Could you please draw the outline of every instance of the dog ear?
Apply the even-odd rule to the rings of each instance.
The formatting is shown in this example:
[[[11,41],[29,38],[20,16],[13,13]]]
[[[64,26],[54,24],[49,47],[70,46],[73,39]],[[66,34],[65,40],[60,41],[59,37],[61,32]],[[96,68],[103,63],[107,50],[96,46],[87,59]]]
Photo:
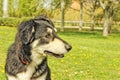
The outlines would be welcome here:
[[[20,30],[22,43],[25,44],[31,43],[33,39],[34,39],[32,35],[36,32],[35,31],[34,26],[35,26],[33,21],[31,20],[29,21],[27,21],[22,23],[20,29],[19,27]]]

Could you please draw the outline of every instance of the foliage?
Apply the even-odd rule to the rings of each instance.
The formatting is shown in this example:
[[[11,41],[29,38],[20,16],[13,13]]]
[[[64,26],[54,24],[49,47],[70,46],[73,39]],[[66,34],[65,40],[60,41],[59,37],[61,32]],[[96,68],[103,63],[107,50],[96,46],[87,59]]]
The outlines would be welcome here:
[[[52,1],[51,6],[49,9],[47,9],[43,6],[46,4],[47,0],[7,0],[9,1],[8,8],[9,16],[12,17],[20,17],[18,18],[25,17],[33,17],[41,14],[45,14],[48,15],[48,16],[53,18],[53,16],[56,20],[56,17],[59,19],[60,19],[60,0],[50,0]],[[79,11],[80,10],[75,10],[77,11],[70,9],[70,6],[72,2],[72,0],[64,0],[65,2],[65,9],[66,7],[65,13],[65,17],[69,17],[70,20],[74,20],[74,17],[79,17]],[[114,6],[117,6],[114,8],[115,12],[114,10],[114,15],[113,19],[118,21],[119,19],[119,6],[118,4]],[[3,13],[2,7],[3,0],[0,0],[0,17],[2,17]],[[91,8],[91,1],[92,1],[94,0],[87,1],[89,0],[86,1],[87,3],[89,5],[85,5],[86,3],[84,3],[84,7]],[[14,5],[15,1],[19,1],[18,4],[18,8],[16,9],[15,10]],[[86,15],[88,16],[89,16],[89,19],[88,18],[85,20],[91,20],[90,19],[90,15],[87,15],[88,14],[84,13],[83,18],[86,18]],[[94,13],[97,18],[100,17],[97,15],[101,15],[101,12],[97,13],[96,14],[96,10],[95,13]],[[83,12],[89,12],[89,10],[84,10]],[[77,15],[75,14],[76,15],[72,15],[75,13],[73,12],[78,13]],[[67,12],[71,12],[70,13],[66,15],[66,13],[69,13]],[[100,8],[97,8],[98,12]],[[69,9],[70,11],[68,11]],[[57,16],[55,15],[59,15]],[[17,3],[16,4],[17,6]],[[79,18],[78,19],[79,21]]]
[[[0,0],[0,15],[1,17],[3,12],[2,9],[2,0]]]
[[[23,21],[30,19],[30,17],[26,18],[28,17],[17,18],[13,17],[8,17],[10,18],[0,18],[0,24],[1,26],[5,26],[16,27],[17,26]]]
[[[8,8],[9,16],[12,17],[30,17],[39,15],[43,13],[46,14],[51,14],[51,11],[48,10],[44,8],[45,2],[45,0],[7,0],[9,1],[8,4]],[[3,5],[2,7],[3,1],[4,0],[0,0],[0,5],[1,3],[0,8],[0,14],[1,18],[3,14],[2,12],[3,10],[2,9]],[[14,9],[16,8],[13,6],[18,6],[18,8]]]
[[[36,9],[38,6],[39,0],[19,0],[19,2],[18,6],[19,6],[17,10],[16,11],[13,7],[14,5],[13,4],[13,0],[11,0],[9,6],[9,15],[12,17],[18,17],[29,16],[33,16],[36,12],[36,14],[39,12],[35,11],[38,9]],[[33,6],[33,4],[34,4],[34,5]],[[39,7],[40,7],[40,6],[39,5]],[[40,10],[41,10],[41,9],[40,8]]]
[[[52,4],[51,4],[54,8],[52,9],[56,9],[59,8],[60,10],[61,6],[61,0],[52,0]],[[65,3],[65,8],[70,7],[70,5],[72,0],[63,0]]]
[[[72,32],[66,31],[68,32],[60,33],[60,32],[57,34],[71,44],[73,48],[72,49],[69,53],[65,55],[65,57],[61,59],[57,59],[49,56],[48,62],[51,69],[52,80],[119,80],[120,78],[120,57],[119,59],[120,53],[120,49],[119,51],[120,45],[120,34],[115,33],[107,37],[103,37],[101,34],[103,33],[98,31],[90,32]],[[16,32],[16,28],[4,27],[0,26],[0,80],[5,80],[4,69],[5,60],[7,52],[8,47],[13,43]]]
[[[113,20],[116,21],[120,21],[120,5],[117,5],[115,9],[114,10]]]

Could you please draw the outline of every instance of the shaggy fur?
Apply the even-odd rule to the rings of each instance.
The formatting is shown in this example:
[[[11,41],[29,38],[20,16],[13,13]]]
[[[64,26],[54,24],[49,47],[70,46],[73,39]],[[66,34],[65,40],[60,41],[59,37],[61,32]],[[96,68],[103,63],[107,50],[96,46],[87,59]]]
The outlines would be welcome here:
[[[66,42],[57,36],[54,25],[51,20],[44,16],[40,16],[40,17],[27,21],[22,22],[19,26],[18,29],[18,31],[16,35],[15,41],[10,47],[8,51],[8,53],[6,61],[5,69],[7,80],[51,80],[50,75],[50,70],[47,64],[47,55],[50,55],[55,57],[60,58],[64,57],[64,54],[70,50],[71,50],[71,46]]]

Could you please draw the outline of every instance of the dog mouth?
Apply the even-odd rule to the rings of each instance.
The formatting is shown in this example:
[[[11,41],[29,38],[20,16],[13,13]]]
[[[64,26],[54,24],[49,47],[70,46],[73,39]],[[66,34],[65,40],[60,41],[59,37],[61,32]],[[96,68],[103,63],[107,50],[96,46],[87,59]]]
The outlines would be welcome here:
[[[52,56],[56,57],[57,58],[63,58],[64,56],[64,54],[58,54],[45,50],[44,53],[49,55]]]

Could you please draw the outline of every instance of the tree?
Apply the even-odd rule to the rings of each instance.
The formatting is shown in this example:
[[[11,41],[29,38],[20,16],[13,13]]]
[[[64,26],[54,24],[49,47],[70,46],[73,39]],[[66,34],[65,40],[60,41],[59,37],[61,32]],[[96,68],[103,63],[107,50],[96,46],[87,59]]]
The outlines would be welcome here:
[[[95,11],[98,6],[98,0],[91,0],[92,5],[91,12],[91,16],[90,14],[91,18],[91,31],[95,30],[94,29],[95,23],[94,19],[95,21],[95,14],[94,16]]]
[[[64,16],[65,4],[64,0],[61,0],[61,31],[64,32]]]
[[[103,32],[103,36],[108,36],[109,32],[110,34],[112,24],[113,12],[113,7],[116,3],[117,2],[119,1],[117,0],[99,0],[101,6],[104,12],[104,21]]]
[[[82,29],[83,23],[83,0],[81,0],[79,1],[80,5],[80,20],[79,27],[79,31],[83,30]]]
[[[86,0],[85,5],[87,5],[83,8],[85,8],[87,13],[90,17],[91,21],[90,30],[93,31],[94,30],[95,22],[95,10],[99,7],[99,3],[98,0]]]
[[[52,5],[54,8],[55,9],[60,9],[61,11],[61,27],[60,31],[62,31],[63,33],[64,29],[64,20],[65,16],[64,16],[65,14],[65,10],[68,5],[69,7],[69,5],[71,2],[71,0],[53,0]]]
[[[4,0],[3,3],[3,18],[9,17],[8,16],[8,0]]]

